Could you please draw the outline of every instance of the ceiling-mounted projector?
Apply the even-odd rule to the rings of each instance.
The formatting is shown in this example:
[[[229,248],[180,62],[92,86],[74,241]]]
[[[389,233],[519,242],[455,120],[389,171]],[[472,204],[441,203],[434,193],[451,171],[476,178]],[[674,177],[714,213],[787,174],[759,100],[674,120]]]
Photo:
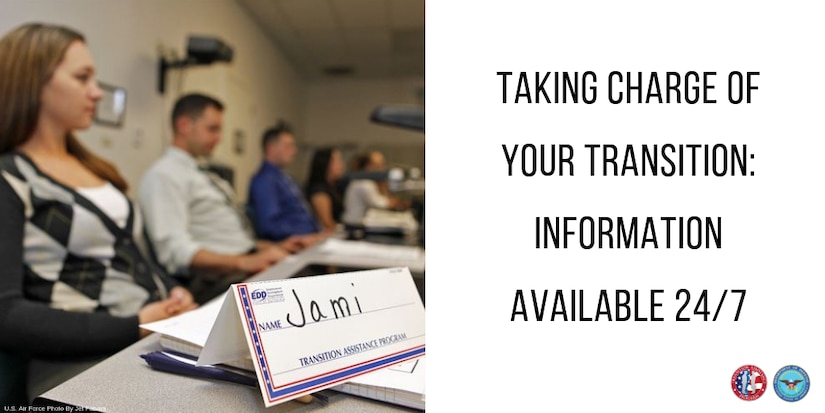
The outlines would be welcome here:
[[[213,37],[195,36],[190,36],[188,40],[187,49],[187,60],[196,62],[194,64],[210,64],[214,62],[231,62],[233,57],[233,49],[224,43],[219,39]]]
[[[167,70],[175,68],[184,68],[190,66],[211,64],[215,62],[231,62],[233,57],[233,49],[222,41],[214,37],[193,35],[188,37],[187,46],[187,57],[181,60],[168,61],[161,55],[159,65],[159,73],[158,90],[161,95],[165,92],[165,78]]]

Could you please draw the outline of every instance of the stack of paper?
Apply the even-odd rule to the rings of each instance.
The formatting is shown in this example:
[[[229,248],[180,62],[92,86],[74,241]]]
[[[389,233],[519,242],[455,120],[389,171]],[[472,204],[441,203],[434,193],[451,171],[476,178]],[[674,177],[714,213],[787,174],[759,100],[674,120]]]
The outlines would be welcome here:
[[[318,253],[354,257],[361,257],[368,258],[381,257],[382,259],[402,261],[416,261],[422,258],[423,252],[421,248],[409,246],[389,245],[356,241],[350,241],[330,238],[318,246]]]
[[[424,357],[384,369],[358,377],[347,383],[331,388],[336,391],[387,402],[421,410],[425,410],[425,393],[424,388],[425,366],[425,359]]]
[[[397,229],[407,231],[415,231],[418,227],[418,223],[410,211],[394,211],[379,209],[369,209],[361,223],[368,229]]]
[[[161,334],[160,343],[162,348],[198,357],[205,343],[223,302],[223,295],[220,298],[213,300],[197,309],[168,319],[142,325],[142,328]],[[246,370],[255,371],[251,358],[247,358],[224,364]]]

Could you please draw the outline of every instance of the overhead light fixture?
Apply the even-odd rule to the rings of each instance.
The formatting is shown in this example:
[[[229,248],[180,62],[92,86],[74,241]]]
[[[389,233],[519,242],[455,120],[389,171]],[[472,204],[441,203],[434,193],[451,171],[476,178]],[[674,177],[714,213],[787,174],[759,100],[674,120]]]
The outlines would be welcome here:
[[[382,105],[375,108],[370,116],[370,120],[376,123],[405,128],[423,132],[424,130],[424,108],[416,106]]]

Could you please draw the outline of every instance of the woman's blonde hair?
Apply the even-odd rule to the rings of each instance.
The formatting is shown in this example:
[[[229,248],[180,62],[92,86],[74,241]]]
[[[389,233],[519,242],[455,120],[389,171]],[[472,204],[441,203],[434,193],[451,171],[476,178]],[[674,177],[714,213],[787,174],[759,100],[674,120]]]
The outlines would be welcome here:
[[[47,85],[70,45],[76,41],[85,42],[83,35],[71,29],[61,26],[35,23],[30,23],[19,27],[0,38],[0,153],[9,152],[29,140],[36,129],[41,105],[40,98],[43,88]],[[110,182],[122,191],[126,191],[127,183],[114,166],[86,149],[72,133],[68,132],[66,138],[67,151],[74,156],[85,166],[98,176]]]

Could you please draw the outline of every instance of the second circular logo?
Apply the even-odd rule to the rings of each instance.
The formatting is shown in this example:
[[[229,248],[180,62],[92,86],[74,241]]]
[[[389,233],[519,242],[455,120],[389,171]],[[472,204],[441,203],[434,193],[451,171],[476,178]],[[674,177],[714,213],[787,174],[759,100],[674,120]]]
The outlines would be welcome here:
[[[775,375],[773,383],[774,389],[777,395],[782,399],[786,401],[793,402],[800,400],[805,397],[809,389],[810,385],[808,374],[800,367],[793,365],[789,365],[780,369]]]

